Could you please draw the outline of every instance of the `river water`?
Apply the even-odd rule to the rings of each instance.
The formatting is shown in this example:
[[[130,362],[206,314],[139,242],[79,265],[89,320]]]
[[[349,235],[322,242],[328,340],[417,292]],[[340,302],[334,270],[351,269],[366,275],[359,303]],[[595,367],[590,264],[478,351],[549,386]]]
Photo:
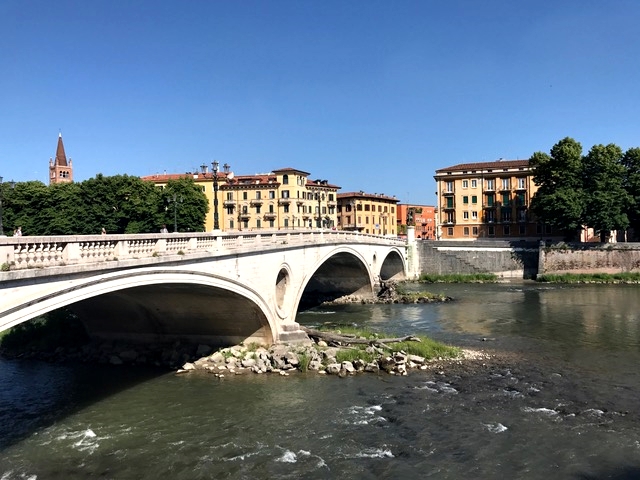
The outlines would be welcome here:
[[[204,374],[177,375],[163,371],[121,367],[49,364],[35,361],[0,361],[0,479],[209,479],[306,478],[569,479],[640,479],[640,290],[633,286],[548,286],[529,282],[492,285],[447,285],[427,287],[457,299],[451,303],[419,305],[354,305],[318,309],[298,315],[301,323],[314,326],[325,322],[350,323],[391,333],[426,334],[445,342],[500,354],[496,359],[473,367],[446,367],[429,371],[412,371],[407,377],[367,374],[342,379],[311,374],[281,376],[249,375],[220,379]]]

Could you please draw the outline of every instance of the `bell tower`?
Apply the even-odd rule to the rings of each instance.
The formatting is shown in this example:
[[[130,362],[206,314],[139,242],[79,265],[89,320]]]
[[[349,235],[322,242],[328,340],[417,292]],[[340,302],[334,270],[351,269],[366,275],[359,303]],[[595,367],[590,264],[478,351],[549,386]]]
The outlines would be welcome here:
[[[49,163],[49,184],[64,183],[69,183],[73,182],[73,171],[71,158],[67,161],[61,133],[60,132],[58,140],[55,161],[52,157]]]

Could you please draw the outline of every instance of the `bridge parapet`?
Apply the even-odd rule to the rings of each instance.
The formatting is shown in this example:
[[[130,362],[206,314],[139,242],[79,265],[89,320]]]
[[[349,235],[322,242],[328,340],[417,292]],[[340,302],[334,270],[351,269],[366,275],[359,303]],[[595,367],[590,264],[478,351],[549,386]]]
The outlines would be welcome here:
[[[342,231],[321,231],[310,231],[240,232],[236,234],[199,233],[65,236],[0,237],[0,263],[3,271],[86,264],[174,255],[182,255],[200,253],[220,254],[281,248],[284,246],[335,243],[361,243],[402,246],[405,242],[393,238]]]

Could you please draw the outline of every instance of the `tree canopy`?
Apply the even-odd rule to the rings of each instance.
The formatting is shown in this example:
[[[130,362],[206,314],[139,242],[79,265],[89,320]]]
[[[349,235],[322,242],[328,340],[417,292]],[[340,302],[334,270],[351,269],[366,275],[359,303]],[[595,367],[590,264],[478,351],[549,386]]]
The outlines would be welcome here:
[[[3,221],[6,233],[21,225],[24,235],[73,235],[100,234],[103,227],[107,233],[149,233],[158,232],[163,224],[173,225],[174,211],[168,200],[175,192],[179,200],[176,212],[178,231],[203,231],[205,218],[208,210],[208,203],[202,190],[189,178],[170,181],[164,189],[155,186],[153,182],[144,181],[135,176],[119,175],[109,177],[99,174],[95,177],[78,183],[56,184],[49,186],[37,181],[19,182],[12,190],[3,185]]]
[[[534,182],[539,186],[531,201],[531,210],[538,219],[563,232],[567,239],[574,239],[583,226],[592,227],[603,242],[611,230],[625,230],[631,225],[636,226],[636,233],[640,224],[640,149],[629,149],[625,154],[616,144],[594,145],[584,157],[580,143],[566,136],[550,149],[550,155],[542,152],[535,152],[530,159]]]

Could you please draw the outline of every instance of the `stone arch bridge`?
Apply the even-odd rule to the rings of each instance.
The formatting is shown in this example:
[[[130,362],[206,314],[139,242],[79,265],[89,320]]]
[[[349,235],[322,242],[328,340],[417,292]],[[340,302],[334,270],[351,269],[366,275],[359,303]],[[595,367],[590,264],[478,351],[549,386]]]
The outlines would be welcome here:
[[[308,341],[307,337],[296,322],[296,314],[300,307],[347,295],[373,296],[380,280],[403,279],[409,271],[405,241],[342,231],[290,231],[285,232],[224,234],[209,233],[33,237],[0,237],[0,332],[53,310],[66,306],[78,315],[92,338],[150,342],[166,342],[178,339],[218,346],[247,342],[266,344]]]

